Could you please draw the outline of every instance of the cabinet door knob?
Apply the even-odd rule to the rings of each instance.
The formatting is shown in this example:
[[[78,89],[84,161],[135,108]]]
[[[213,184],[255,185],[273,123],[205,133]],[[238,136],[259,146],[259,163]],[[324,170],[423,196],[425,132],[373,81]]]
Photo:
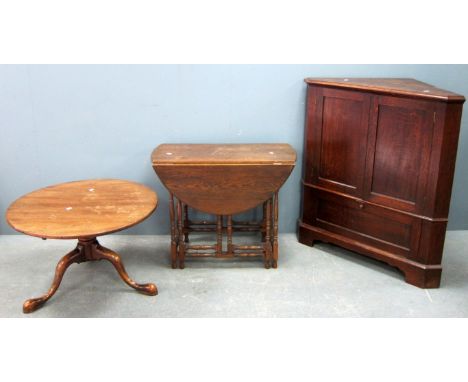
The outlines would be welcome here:
[[[358,203],[359,209],[363,209],[364,207],[364,202],[362,201],[358,201]]]

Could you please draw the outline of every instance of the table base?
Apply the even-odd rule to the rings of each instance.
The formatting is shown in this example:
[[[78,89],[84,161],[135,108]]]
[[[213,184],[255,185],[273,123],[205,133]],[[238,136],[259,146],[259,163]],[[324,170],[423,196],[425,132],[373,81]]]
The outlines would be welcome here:
[[[129,277],[124,267],[119,255],[111,250],[100,245],[96,238],[88,238],[86,239],[79,239],[76,248],[61,259],[57,265],[54,279],[49,290],[44,296],[27,300],[23,305],[23,313],[30,313],[38,309],[55,294],[62,280],[64,273],[71,264],[84,262],[88,261],[107,260],[113,265],[124,282],[133,288],[142,293],[149,295],[157,295],[158,293],[156,285],[151,283],[145,284],[138,284]]]
[[[241,222],[232,220],[232,215],[216,215],[216,221],[193,221],[189,219],[188,206],[177,199],[171,193],[170,208],[171,234],[171,261],[173,269],[179,268],[184,270],[186,257],[209,257],[221,259],[228,259],[236,257],[262,257],[265,269],[278,267],[278,191],[271,198],[263,203],[263,218],[260,222],[253,221]],[[261,232],[261,242],[256,245],[239,245],[233,243],[233,232]],[[189,244],[189,235],[193,232],[214,232],[216,236],[216,243],[211,245],[197,245]],[[223,251],[223,235],[227,235],[227,248]],[[226,224],[223,223],[226,216]]]

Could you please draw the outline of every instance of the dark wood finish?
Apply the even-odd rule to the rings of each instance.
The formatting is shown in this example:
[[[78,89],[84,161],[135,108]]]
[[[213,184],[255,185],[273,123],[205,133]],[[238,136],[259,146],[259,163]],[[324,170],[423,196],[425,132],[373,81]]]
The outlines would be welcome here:
[[[364,198],[375,203],[410,212],[422,213],[422,205],[425,196],[434,127],[434,102],[404,99],[393,97],[383,97],[375,96],[373,99],[368,146],[367,147],[366,180]]]
[[[307,114],[305,133],[302,218],[299,223],[299,241],[312,246],[316,239],[333,243],[391,264],[403,272],[408,283],[427,288],[438,287],[440,283],[442,254],[447,222],[462,108],[464,97],[411,79],[305,79],[308,85]]]
[[[265,241],[266,231],[266,222],[265,218],[262,219],[261,228],[261,241],[263,242]],[[262,205],[263,218],[264,217],[266,216],[266,206],[267,202],[264,202]]]
[[[174,198],[172,194],[170,196],[169,212],[170,210],[171,242],[171,265],[173,269],[176,269],[178,265],[177,262],[177,246],[179,238],[178,237],[176,233],[177,232],[174,207]]]
[[[182,207],[182,202],[179,200],[177,200],[177,217],[178,239],[179,237],[178,244],[178,260],[180,270],[185,268],[185,250],[184,229]],[[173,196],[170,197],[173,198]]]
[[[186,257],[192,258],[201,257],[211,257],[219,259],[231,259],[235,257],[262,257],[265,269],[268,269],[272,266],[277,268],[278,252],[278,234],[277,230],[278,224],[278,212],[274,216],[271,211],[272,210],[273,200],[279,200],[273,197],[261,205],[265,206],[263,215],[261,221],[234,221],[232,215],[215,215],[215,221],[191,221],[189,212],[177,214],[177,222],[174,222],[178,228],[179,240],[187,236],[187,240],[180,243],[177,249],[177,257],[179,264],[179,268],[183,269]],[[233,232],[249,232],[262,233],[261,237],[265,237],[260,244],[249,245],[239,244],[234,244],[233,239]],[[216,241],[212,244],[195,245],[190,243],[189,237],[192,232],[211,232],[215,234]],[[223,250],[223,237],[225,233],[227,237],[227,249]],[[275,253],[273,248],[277,248]],[[276,212],[278,207],[276,203]]]
[[[32,236],[45,238],[78,239],[78,243],[75,249],[61,259],[56,268],[55,276],[48,292],[40,297],[27,300],[23,306],[23,313],[30,313],[39,308],[56,293],[65,272],[71,264],[105,259],[113,264],[123,281],[136,290],[148,295],[157,295],[157,288],[153,283],[138,284],[129,277],[118,254],[100,245],[97,240],[96,236],[119,231],[139,223],[151,214],[157,206],[157,197],[154,191],[138,183],[111,179],[100,179],[65,183],[49,187],[30,193],[16,200],[9,208],[6,215],[7,221],[14,229]]]
[[[217,217],[216,236],[217,234],[216,252],[219,253],[223,253],[222,241],[223,237],[223,217],[222,215],[218,215]]]
[[[273,214],[272,218],[273,224],[272,250],[272,266],[273,268],[277,268],[278,255],[279,250],[278,245],[278,227],[279,205],[279,194],[280,193],[276,192],[273,199],[274,200],[273,205]]]
[[[157,147],[152,154],[152,162],[154,170],[171,194],[171,200],[177,199],[178,207],[176,222],[174,212],[170,213],[172,227],[177,227],[177,233],[171,231],[171,253],[176,246],[176,259],[172,258],[172,267],[184,268],[185,257],[202,257],[231,258],[237,256],[259,256],[263,258],[265,268],[277,267],[278,257],[278,190],[288,177],[295,165],[296,154],[293,148],[286,144],[223,144],[219,145],[209,144],[164,144]],[[261,245],[247,246],[233,243],[233,232],[261,232]],[[212,232],[216,234],[216,245],[185,245],[191,232]],[[232,219],[232,215],[254,208],[263,205],[263,220],[258,222],[238,222]],[[182,212],[182,205],[216,216],[216,222],[196,222],[190,220],[187,207]],[[227,249],[223,249],[223,234],[227,234]]]
[[[228,254],[232,255],[234,246],[233,248],[232,235],[233,231],[232,222],[232,215],[228,215],[227,218],[227,250]]]
[[[185,203],[184,208],[184,221],[188,222],[188,207]],[[184,241],[187,243],[189,241],[188,237],[188,233],[185,233],[184,236]],[[187,228],[187,226],[183,226],[186,228]]]
[[[309,139],[313,145],[311,155],[311,165],[306,173],[306,180],[328,188],[357,195],[362,192],[364,172],[365,153],[362,149],[367,141],[369,98],[357,93],[352,93],[344,91],[324,89],[316,89],[312,97],[316,114],[310,117],[322,128],[311,131]],[[334,154],[338,151],[342,154],[338,157]],[[341,110],[341,113],[336,113],[336,110]]]
[[[265,236],[264,249],[265,253],[264,258],[264,265],[266,269],[270,269],[271,259],[271,251],[272,253],[271,244],[271,199],[267,201],[266,208],[266,215],[264,218],[266,222],[265,227]]]

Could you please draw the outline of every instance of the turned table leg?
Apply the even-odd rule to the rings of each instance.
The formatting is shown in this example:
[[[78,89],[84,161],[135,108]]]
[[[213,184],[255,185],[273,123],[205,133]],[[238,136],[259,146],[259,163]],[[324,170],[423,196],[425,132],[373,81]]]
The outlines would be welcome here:
[[[266,203],[266,209],[265,232],[264,253],[264,265],[266,269],[270,269],[271,253],[271,238],[270,234],[271,216],[271,199],[269,199]]]
[[[147,295],[158,295],[157,287],[153,283],[143,284],[138,284],[129,277],[118,254],[106,248],[101,246],[95,238],[89,239],[79,239],[76,248],[60,260],[56,268],[55,276],[53,280],[52,285],[47,293],[41,297],[27,300],[23,305],[23,313],[30,313],[38,309],[55,294],[62,280],[64,273],[71,264],[105,259],[109,261],[113,264],[123,281],[133,288]]]
[[[184,216],[184,242],[187,243],[189,242],[189,231],[188,233],[189,223],[188,206],[185,204],[183,204]]]
[[[177,251],[178,253],[177,245],[178,241],[178,237],[176,234],[177,230],[175,218],[174,203],[174,196],[171,192],[170,197],[170,202],[169,206],[170,214],[171,238],[171,265],[172,269],[176,269],[177,267],[178,256]]]
[[[222,215],[217,215],[216,232],[217,239],[216,246],[216,256],[217,256],[221,257],[223,253],[223,247],[222,243],[223,237],[223,219]]]
[[[263,219],[262,217],[261,228],[261,238],[262,242],[265,242],[266,232],[266,213],[267,201],[265,201],[262,205]]]
[[[272,244],[273,248],[272,261],[272,266],[273,268],[277,268],[278,256],[278,224],[279,210],[279,206],[278,191],[274,194],[273,212],[272,216],[273,220],[273,231]]]
[[[184,227],[183,222],[182,204],[180,200],[178,200],[177,203],[177,216],[178,238],[179,236],[178,245],[178,253],[179,267],[180,269],[184,269],[185,265],[185,245],[183,227]]]
[[[230,255],[234,254],[232,237],[233,232],[232,219],[232,215],[228,215],[227,218],[227,253]]]

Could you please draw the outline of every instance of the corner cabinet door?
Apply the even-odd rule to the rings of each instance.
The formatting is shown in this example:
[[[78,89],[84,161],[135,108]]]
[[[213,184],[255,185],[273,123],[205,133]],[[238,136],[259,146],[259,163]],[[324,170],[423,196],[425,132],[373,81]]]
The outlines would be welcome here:
[[[365,187],[365,199],[376,204],[414,213],[421,213],[423,209],[430,159],[435,116],[434,103],[395,97],[375,96],[372,99],[372,106],[366,166]]]
[[[370,95],[358,92],[325,88],[319,88],[310,86],[308,92],[308,105],[306,141],[307,145],[306,149],[307,155],[304,182],[355,196],[362,196],[369,120]]]

